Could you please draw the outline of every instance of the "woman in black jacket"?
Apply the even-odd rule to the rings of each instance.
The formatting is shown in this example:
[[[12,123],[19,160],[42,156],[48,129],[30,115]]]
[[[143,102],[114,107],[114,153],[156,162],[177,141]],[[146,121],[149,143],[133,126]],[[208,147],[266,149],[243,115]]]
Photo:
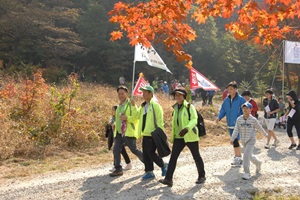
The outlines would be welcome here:
[[[290,139],[291,143],[291,144],[288,149],[292,149],[297,146],[296,150],[300,150],[300,102],[295,91],[292,90],[288,92],[287,97],[289,104],[289,108],[287,124],[287,133]],[[296,144],[294,140],[292,130],[292,129],[294,125],[296,129],[299,142],[298,143],[298,147]]]

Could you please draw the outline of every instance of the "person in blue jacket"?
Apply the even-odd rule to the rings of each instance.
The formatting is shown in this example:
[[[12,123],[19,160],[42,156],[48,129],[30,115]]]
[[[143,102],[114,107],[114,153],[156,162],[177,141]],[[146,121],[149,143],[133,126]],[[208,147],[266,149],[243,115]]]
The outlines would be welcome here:
[[[243,97],[238,94],[237,89],[237,84],[235,81],[231,81],[226,87],[228,91],[228,95],[224,100],[222,105],[218,116],[216,120],[217,124],[222,118],[226,116],[227,125],[229,131],[231,137],[238,117],[243,114],[242,107],[241,107],[246,101]],[[238,135],[236,139],[233,142],[234,153],[235,155],[232,163],[230,164],[236,166],[240,166],[242,163],[241,148],[239,142],[240,136]]]

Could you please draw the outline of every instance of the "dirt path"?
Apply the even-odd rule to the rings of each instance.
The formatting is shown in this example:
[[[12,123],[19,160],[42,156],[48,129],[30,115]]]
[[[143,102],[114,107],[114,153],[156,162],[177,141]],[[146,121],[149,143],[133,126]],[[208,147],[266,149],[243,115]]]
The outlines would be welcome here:
[[[265,140],[261,140],[257,142],[255,152],[263,162],[261,174],[255,176],[255,166],[251,163],[252,178],[247,181],[241,179],[243,168],[237,168],[231,167],[230,163],[232,159],[232,147],[228,146],[203,148],[200,149],[205,165],[207,176],[207,180],[205,184],[196,186],[195,182],[197,177],[196,168],[191,155],[188,151],[182,153],[179,158],[174,177],[174,184],[172,188],[164,186],[157,181],[161,178],[159,168],[155,166],[156,179],[149,181],[142,181],[141,177],[143,173],[143,165],[136,158],[133,162],[134,167],[132,170],[125,172],[123,176],[114,178],[108,176],[111,165],[105,165],[94,168],[84,169],[62,173],[58,173],[39,176],[32,179],[27,178],[2,181],[0,184],[0,199],[78,199],[88,200],[89,199],[250,199],[255,192],[266,191],[284,196],[293,195],[300,196],[300,151],[292,150],[288,150],[289,142],[285,132],[276,132],[282,142],[279,147],[268,150],[263,148]],[[163,159],[168,162],[168,157]]]

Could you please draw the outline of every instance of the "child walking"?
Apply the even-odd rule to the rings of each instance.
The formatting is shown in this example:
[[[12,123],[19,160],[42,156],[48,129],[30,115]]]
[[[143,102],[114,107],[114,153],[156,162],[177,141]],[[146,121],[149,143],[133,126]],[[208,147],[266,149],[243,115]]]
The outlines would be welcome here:
[[[108,150],[111,150],[111,146],[112,148],[114,137],[113,139],[114,129],[115,117],[117,106],[113,106],[112,109],[112,116],[109,121],[109,122],[106,126],[106,131],[105,136],[108,140]],[[125,146],[124,144],[123,147],[120,153],[121,153],[124,159],[126,164],[127,164],[124,170],[128,170],[132,169],[132,166],[131,161],[126,151]],[[114,172],[113,171],[115,170],[114,166],[113,168],[108,171]]]
[[[231,145],[238,135],[238,133],[240,133],[242,145],[244,146],[243,167],[245,172],[242,177],[243,179],[247,180],[251,178],[250,171],[250,161],[256,165],[256,173],[260,172],[262,162],[257,159],[253,154],[254,144],[255,146],[256,140],[256,130],[258,130],[264,134],[267,138],[267,134],[266,132],[259,123],[257,119],[251,115],[251,113],[252,105],[248,102],[247,102],[242,105],[243,112],[244,114],[238,117],[236,123],[236,124],[230,141]]]

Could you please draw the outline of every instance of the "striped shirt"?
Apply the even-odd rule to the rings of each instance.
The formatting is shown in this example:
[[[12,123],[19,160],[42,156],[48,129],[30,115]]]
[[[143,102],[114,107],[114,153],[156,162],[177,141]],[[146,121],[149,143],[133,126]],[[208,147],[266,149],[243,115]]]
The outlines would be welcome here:
[[[244,116],[242,115],[238,117],[236,123],[233,133],[231,137],[231,141],[233,141],[237,138],[238,134],[239,133],[240,133],[241,139],[240,139],[243,145],[245,144],[253,138],[256,138],[256,131],[260,131],[262,133],[266,136],[267,136],[267,134],[266,132],[259,123],[257,119],[251,115],[247,118],[249,119],[244,119]]]

